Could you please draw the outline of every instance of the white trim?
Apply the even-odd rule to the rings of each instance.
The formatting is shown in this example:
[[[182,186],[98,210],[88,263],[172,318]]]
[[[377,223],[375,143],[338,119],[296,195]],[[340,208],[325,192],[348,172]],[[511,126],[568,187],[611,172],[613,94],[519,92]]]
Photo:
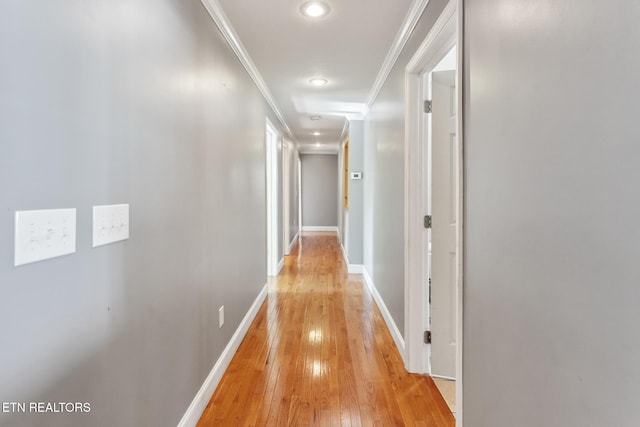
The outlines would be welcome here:
[[[391,72],[402,51],[430,0],[414,0],[399,30],[378,74],[370,92],[364,117],[373,105],[378,95]]]
[[[443,10],[426,37],[413,56],[405,68],[406,72],[417,73],[422,71],[428,67],[433,68],[455,44],[457,16],[456,11],[456,0],[450,0]],[[453,45],[450,43],[453,39]]]
[[[457,270],[458,278],[457,282],[458,288],[457,315],[458,336],[456,351],[456,427],[463,427],[463,349],[464,339],[463,326],[464,306],[463,302],[464,284],[463,269],[464,251],[464,127],[464,60],[465,53],[464,34],[464,0],[455,0],[457,4],[457,74],[456,78],[457,92],[457,130],[459,151],[458,158],[459,170],[457,196],[459,204],[458,211],[457,246],[456,250],[458,261]]]
[[[295,245],[296,244],[300,234],[300,231],[298,231],[292,240],[289,245],[288,252],[290,253],[293,249]]]
[[[421,74],[432,69],[454,44],[457,49],[457,132],[459,144],[458,160],[459,164],[457,195],[458,203],[458,225],[456,238],[458,299],[457,304],[456,391],[456,426],[461,427],[463,423],[463,294],[463,229],[464,209],[463,205],[464,183],[464,141],[463,134],[464,111],[463,107],[464,91],[464,75],[463,0],[450,0],[431,30],[406,67],[405,80],[406,119],[405,126],[405,308],[406,368],[412,372],[420,372],[424,369],[422,353],[422,315],[423,305],[425,300],[423,280],[426,271],[424,248],[420,238],[416,239],[416,233],[410,232],[422,227],[422,217],[425,212],[421,210],[425,191],[422,186],[424,181],[420,169],[422,156],[420,140],[423,131],[420,109],[422,89]]]
[[[347,119],[345,119],[345,123],[341,132],[341,134],[339,140],[339,150],[343,147],[346,140],[349,135],[350,121]]]
[[[338,227],[336,226],[303,226],[302,229],[303,233],[305,231],[322,231],[339,233]]]
[[[419,343],[425,325],[422,301],[426,294],[421,287],[428,274],[424,259],[428,256],[424,252],[424,241],[429,237],[420,218],[425,214],[426,198],[421,192],[424,179],[421,166],[423,157],[422,146],[411,142],[418,140],[422,137],[421,126],[422,121],[420,111],[409,106],[420,105],[422,93],[420,75],[405,73],[406,122],[405,131],[405,140],[404,213],[404,265],[405,311],[404,315],[406,348],[405,361],[406,369],[413,373],[427,373],[427,368],[423,363],[423,345]]]
[[[279,274],[284,266],[284,256],[283,259],[282,257],[278,263],[276,273],[276,277]]]
[[[432,378],[437,379],[441,379],[453,381],[456,381],[456,379],[455,377],[451,377],[439,375],[431,375]]]
[[[348,258],[344,245],[341,243],[340,245],[344,260],[347,266],[348,270],[348,274],[364,274],[365,269],[364,265],[360,264],[350,264]]]
[[[348,264],[348,273],[351,274],[364,274],[365,269],[363,264]]]
[[[298,218],[299,234],[302,227],[302,179],[301,160],[300,153],[298,150],[297,157],[297,164],[296,171],[297,177],[297,190],[298,212]]]
[[[339,154],[339,144],[324,144],[320,147],[316,147],[315,144],[311,145],[307,144],[298,144],[300,154],[308,154],[331,155],[335,155]]]
[[[256,315],[267,296],[267,285],[265,284],[233,335],[199,390],[177,427],[195,427],[225,372]]]
[[[290,238],[290,227],[291,223],[290,216],[290,196],[291,192],[290,179],[290,144],[287,140],[283,139],[282,144],[282,208],[283,216],[282,221],[283,225],[282,229],[283,241],[283,255],[288,255],[290,251],[288,243]]]
[[[267,276],[277,276],[278,254],[279,250],[278,243],[279,238],[278,231],[278,196],[279,192],[278,183],[278,134],[277,130],[267,116],[266,120],[265,137],[265,170],[266,202],[267,252]]]
[[[424,184],[422,161],[424,157],[422,140],[425,130],[422,125],[421,98],[423,92],[422,87],[421,74],[435,67],[440,60],[455,45],[457,16],[456,11],[456,0],[452,0],[447,5],[405,69],[405,81],[406,119],[405,126],[405,219],[404,223],[405,251],[405,337],[407,352],[405,356],[405,362],[408,372],[425,373],[430,371],[429,366],[425,366],[423,332],[427,323],[428,315],[424,302],[428,299],[424,289],[424,278],[429,276],[426,264],[425,241],[427,233],[423,231],[423,218],[426,205],[426,191]]]
[[[347,253],[345,248],[342,242],[341,243],[340,245],[344,260],[347,265],[349,265],[349,263]]]
[[[249,55],[220,5],[217,0],[200,0],[245,69],[256,85],[286,131],[291,139],[297,142],[295,136],[286,122],[269,89],[261,75]]]
[[[364,281],[367,286],[379,309],[392,336],[400,354],[405,355],[405,342],[397,326],[385,304],[366,268],[363,265],[362,273]]]

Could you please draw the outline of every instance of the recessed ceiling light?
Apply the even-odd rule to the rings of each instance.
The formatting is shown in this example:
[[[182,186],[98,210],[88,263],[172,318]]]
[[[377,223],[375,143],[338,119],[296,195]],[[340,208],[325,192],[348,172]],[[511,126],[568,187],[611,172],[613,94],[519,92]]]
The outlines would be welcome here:
[[[314,132],[313,133],[314,136],[319,136],[320,134],[320,132],[316,132],[318,131]]]
[[[312,116],[309,118],[314,121],[320,120],[323,117],[316,115]]]
[[[315,146],[318,147],[320,147],[322,145],[318,142],[316,142]]]
[[[328,80],[321,78],[314,78],[310,80],[309,81],[309,82],[312,86],[319,87],[326,85],[328,82]]]
[[[308,17],[317,18],[328,15],[330,9],[328,5],[322,2],[316,1],[311,1],[303,4],[300,9],[302,14]]]

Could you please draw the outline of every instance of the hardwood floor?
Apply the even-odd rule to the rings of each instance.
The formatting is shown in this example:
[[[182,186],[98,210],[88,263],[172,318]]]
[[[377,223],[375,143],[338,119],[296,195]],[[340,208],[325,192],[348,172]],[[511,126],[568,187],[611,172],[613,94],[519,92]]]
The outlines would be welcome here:
[[[347,274],[337,237],[331,233],[304,233],[292,254],[286,258],[282,273],[269,285],[269,293],[201,418],[198,426],[445,426],[454,426],[456,422],[430,376],[408,374],[380,313],[360,276]]]

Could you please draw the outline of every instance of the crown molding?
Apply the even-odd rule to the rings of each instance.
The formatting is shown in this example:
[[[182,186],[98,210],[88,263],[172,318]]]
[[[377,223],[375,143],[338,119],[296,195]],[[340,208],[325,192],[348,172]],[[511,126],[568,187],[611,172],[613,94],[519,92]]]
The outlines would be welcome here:
[[[269,89],[261,75],[249,55],[220,5],[217,0],[200,0],[241,63],[246,70],[273,111],[289,136],[293,141],[297,141],[290,128],[286,122]]]
[[[320,147],[316,147],[315,144],[304,144],[300,143],[298,147],[299,154],[328,154],[335,155],[340,152],[340,144],[338,143],[324,144]]]
[[[366,115],[373,105],[382,88],[393,68],[407,42],[429,2],[429,0],[414,0],[400,28],[375,80],[368,98]]]

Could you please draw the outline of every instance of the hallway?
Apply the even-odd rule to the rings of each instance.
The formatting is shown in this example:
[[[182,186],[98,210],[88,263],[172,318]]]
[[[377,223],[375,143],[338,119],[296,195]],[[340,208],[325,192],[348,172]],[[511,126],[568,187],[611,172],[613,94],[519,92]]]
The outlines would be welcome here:
[[[337,237],[334,233],[305,232],[286,261],[282,272],[270,285],[267,300],[262,306],[199,422],[199,426],[224,425],[267,425],[366,426],[373,425],[396,426],[409,425],[454,426],[454,419],[430,377],[408,374],[380,313],[371,296],[358,276],[348,276]]]

